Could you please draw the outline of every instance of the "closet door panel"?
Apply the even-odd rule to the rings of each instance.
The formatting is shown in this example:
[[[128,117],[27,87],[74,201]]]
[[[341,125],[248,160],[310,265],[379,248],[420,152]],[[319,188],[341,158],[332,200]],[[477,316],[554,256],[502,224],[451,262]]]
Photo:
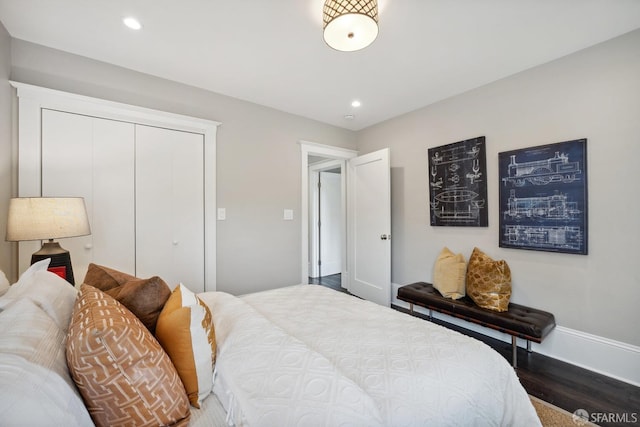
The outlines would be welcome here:
[[[203,158],[204,140],[202,135],[186,133],[180,133],[180,141],[175,143],[173,147],[173,165],[174,169],[173,180],[173,205],[172,214],[174,219],[173,224],[173,260],[175,267],[175,271],[181,281],[194,292],[204,292],[204,177]]]
[[[180,282],[195,292],[202,292],[204,288],[204,170],[203,160],[204,140],[203,135],[146,126],[136,125],[136,271],[138,276],[143,277],[157,275],[164,279],[172,289]]]
[[[133,124],[50,110],[42,110],[42,197],[71,196],[84,197],[92,235],[61,240],[61,246],[70,251],[76,284],[82,283],[89,263],[94,262],[134,274],[135,254],[133,203],[133,147]]]
[[[93,228],[91,205],[93,200],[92,183],[92,136],[93,130],[92,119],[89,117],[50,110],[42,110],[42,197],[84,197],[90,224]],[[92,253],[84,248],[92,245],[93,235],[58,240],[60,246],[69,251],[76,285],[82,283],[86,272],[86,266],[92,261]]]
[[[134,124],[102,119],[94,119],[93,185],[92,218],[91,226],[100,232],[93,234],[93,262],[135,275],[135,197],[134,178],[135,174],[134,161],[134,142],[135,128]]]

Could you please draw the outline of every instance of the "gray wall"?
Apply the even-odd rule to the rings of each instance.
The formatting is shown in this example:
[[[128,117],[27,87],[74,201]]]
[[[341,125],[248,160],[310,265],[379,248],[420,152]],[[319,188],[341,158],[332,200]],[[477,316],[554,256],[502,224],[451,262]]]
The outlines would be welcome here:
[[[431,280],[433,263],[443,245],[468,256],[476,245],[495,258],[507,259],[513,273],[513,301],[555,312],[559,325],[640,346],[640,337],[634,326],[640,323],[640,312],[635,307],[640,298],[640,275],[637,268],[640,200],[633,190],[637,186],[636,163],[640,153],[640,30],[619,38],[358,132],[354,133],[231,98],[10,38],[3,29],[0,33],[0,67],[4,81],[0,94],[0,121],[4,141],[0,142],[0,203],[4,208],[12,190],[11,176],[15,171],[15,156],[9,143],[11,98],[6,80],[9,64],[13,80],[223,122],[218,134],[218,206],[227,208],[227,221],[218,221],[218,289],[237,294],[298,283],[300,264],[300,177],[298,140],[302,139],[349,148],[357,148],[363,153],[384,147],[391,147],[392,177],[393,253],[392,280],[399,285],[419,280]],[[497,152],[567,140],[588,137],[590,255],[584,256],[501,249],[497,241]],[[487,136],[490,221],[489,228],[430,227],[428,222],[426,149],[480,135]],[[13,271],[6,267],[10,245],[0,241],[0,269]],[[295,209],[295,221],[282,221],[282,208]],[[11,171],[7,169],[8,158],[13,158]],[[11,44],[11,64],[7,53]]]
[[[15,184],[12,163],[14,155],[12,140],[12,118],[11,109],[13,101],[11,88],[8,82],[10,74],[11,58],[11,38],[2,23],[0,23],[0,268],[13,283],[17,275],[16,266],[16,244],[5,242],[8,201],[12,197]]]
[[[300,283],[301,223],[300,154],[299,139],[348,148],[355,148],[355,134],[349,131],[232,98],[19,40],[14,39],[12,48],[11,79],[22,82],[85,95],[218,121],[222,123],[217,135],[217,190],[218,206],[227,209],[227,220],[217,222],[217,286],[218,290],[239,294]],[[294,221],[282,221],[284,208],[294,209]]]
[[[554,312],[559,325],[640,346],[639,324],[640,278],[638,263],[640,232],[640,199],[637,189],[640,152],[640,29],[629,34],[372,127],[358,133],[358,148],[363,154],[386,146],[391,148],[392,182],[392,281],[400,285],[432,278],[433,263],[444,245],[468,258],[476,245],[495,259],[505,259],[510,266],[513,280],[512,301]],[[589,244],[589,255],[584,256],[498,248],[498,152],[568,140],[588,138]],[[489,228],[430,227],[429,223],[427,149],[482,135],[486,136],[489,202]]]

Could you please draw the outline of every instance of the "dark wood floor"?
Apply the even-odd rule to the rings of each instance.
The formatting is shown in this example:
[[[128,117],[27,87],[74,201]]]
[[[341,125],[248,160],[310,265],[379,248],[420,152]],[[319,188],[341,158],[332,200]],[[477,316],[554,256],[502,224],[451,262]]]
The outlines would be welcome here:
[[[523,386],[529,394],[566,410],[571,413],[579,409],[585,409],[590,415],[592,420],[598,420],[597,424],[603,426],[621,426],[640,425],[640,388],[629,384],[534,352],[528,353],[525,349],[519,348],[517,373]],[[507,360],[511,361],[511,343],[491,338],[475,332],[434,318],[434,322],[484,342],[504,356]],[[339,291],[349,293],[340,284],[340,274],[316,279],[310,279],[310,283],[320,284]],[[407,313],[409,311],[401,307],[391,306],[396,310]],[[416,316],[426,319],[425,315],[415,313]]]
[[[335,274],[333,275],[325,276],[317,278],[309,278],[309,283],[318,284],[343,292],[348,293],[347,290],[341,287],[341,274]]]

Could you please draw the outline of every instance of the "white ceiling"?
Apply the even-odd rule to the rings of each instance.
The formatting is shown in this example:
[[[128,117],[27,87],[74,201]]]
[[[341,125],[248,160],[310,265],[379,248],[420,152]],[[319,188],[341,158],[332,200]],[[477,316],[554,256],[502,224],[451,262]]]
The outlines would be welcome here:
[[[350,53],[334,51],[322,40],[322,0],[0,0],[0,19],[13,37],[195,86],[353,130],[358,130],[623,34],[640,27],[640,0],[379,0],[380,33],[376,41],[364,50]],[[143,23],[143,29],[137,33],[123,26],[122,18],[133,14]],[[355,98],[363,103],[358,109],[350,105]],[[354,120],[344,119],[345,114],[355,114]]]

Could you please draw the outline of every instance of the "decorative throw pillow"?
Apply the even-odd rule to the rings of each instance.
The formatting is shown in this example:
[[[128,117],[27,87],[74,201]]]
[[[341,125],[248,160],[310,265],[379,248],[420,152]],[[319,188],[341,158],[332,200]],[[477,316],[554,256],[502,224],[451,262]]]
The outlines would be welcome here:
[[[505,260],[495,261],[477,248],[474,248],[469,263],[467,270],[467,286],[466,291],[470,298],[480,307],[500,312],[507,311],[511,292],[511,273],[508,265]]]
[[[155,332],[157,320],[166,302],[171,294],[171,290],[165,282],[157,276],[147,279],[133,279],[120,286],[104,291],[114,298],[130,310],[149,330],[153,335]]]
[[[445,247],[440,253],[435,263],[433,282],[433,286],[445,297],[454,299],[458,299],[465,296],[465,286],[466,260],[462,254],[455,254]]]
[[[21,274],[18,280],[14,285],[30,280],[33,274],[40,271],[46,271],[48,268],[51,260],[49,257],[44,259],[30,265],[30,267]]]
[[[83,283],[87,284],[100,290],[105,291],[120,286],[129,281],[137,278],[129,274],[103,266],[92,263],[90,263]]]
[[[196,408],[200,408],[200,404],[211,392],[213,385],[213,368],[216,352],[216,345],[213,325],[210,310],[196,295],[180,283],[174,290],[165,305],[158,319],[156,330],[156,337],[171,359],[184,385],[191,404]]]
[[[144,325],[154,334],[158,317],[171,293],[171,289],[160,277],[156,276],[146,279],[140,279],[123,272],[95,264],[90,264],[85,279],[85,284],[96,287],[114,298],[122,304],[141,320]]]
[[[73,317],[67,338],[66,356],[69,369],[96,426],[130,425],[149,426],[186,424],[190,416],[190,407],[184,388],[170,359],[151,334],[134,315],[113,298],[93,287],[83,284],[80,295],[74,309]]]
[[[21,299],[26,298],[32,301],[52,318],[60,329],[67,332],[77,295],[77,289],[68,282],[51,272],[47,271],[50,259],[47,258],[34,264],[21,275],[19,279],[0,299],[0,310],[4,310],[10,305]]]

